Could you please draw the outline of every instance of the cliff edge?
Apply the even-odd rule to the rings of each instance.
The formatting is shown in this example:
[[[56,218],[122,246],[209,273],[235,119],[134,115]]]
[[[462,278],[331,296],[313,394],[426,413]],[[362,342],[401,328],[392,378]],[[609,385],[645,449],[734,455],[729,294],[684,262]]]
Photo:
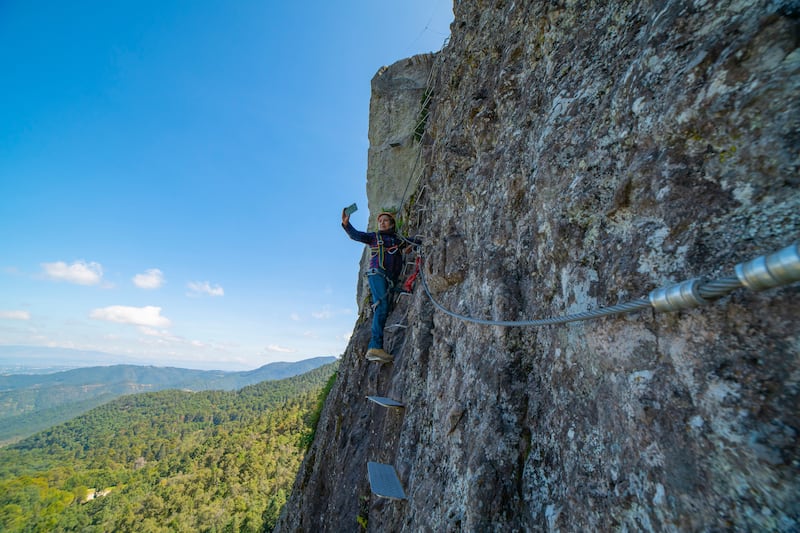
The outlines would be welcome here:
[[[404,233],[423,235],[424,272],[432,296],[451,312],[480,319],[514,321],[578,313],[646,297],[652,290],[694,278],[717,279],[734,276],[734,265],[794,244],[800,235],[800,4],[790,1],[528,2],[456,1],[450,41],[438,54],[397,63],[373,79],[369,169],[369,189],[371,210],[400,199]],[[388,321],[386,348],[396,356],[394,364],[382,365],[364,360],[369,334],[370,306],[363,307],[310,447],[276,531],[795,531],[800,527],[800,330],[799,283],[755,293],[743,288],[702,307],[663,313],[648,310],[562,325],[515,327],[476,325],[439,311],[419,282],[411,295],[400,296]],[[393,465],[408,499],[392,500],[373,495],[366,473],[369,461]],[[365,399],[370,394],[402,401],[404,409],[388,409]],[[393,96],[419,105],[391,105]]]

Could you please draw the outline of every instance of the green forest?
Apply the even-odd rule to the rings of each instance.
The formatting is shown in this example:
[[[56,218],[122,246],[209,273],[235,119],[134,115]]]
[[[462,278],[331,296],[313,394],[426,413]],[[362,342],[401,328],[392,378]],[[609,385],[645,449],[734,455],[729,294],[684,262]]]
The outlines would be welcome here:
[[[296,362],[274,362],[253,370],[237,372],[225,371],[208,371],[167,367],[120,365],[81,368],[46,374],[20,374],[0,375],[0,446],[11,444],[37,432],[66,421],[123,395],[172,389],[200,391],[205,390],[234,390],[268,380],[278,380],[301,374],[328,363],[335,362],[336,357],[317,357]]]
[[[10,532],[79,531],[83,532],[236,531],[249,532],[270,531],[277,520],[313,434],[325,396],[335,380],[336,362],[299,376],[277,381],[267,381],[235,391],[188,392],[173,390],[124,396],[0,451],[0,530]]]

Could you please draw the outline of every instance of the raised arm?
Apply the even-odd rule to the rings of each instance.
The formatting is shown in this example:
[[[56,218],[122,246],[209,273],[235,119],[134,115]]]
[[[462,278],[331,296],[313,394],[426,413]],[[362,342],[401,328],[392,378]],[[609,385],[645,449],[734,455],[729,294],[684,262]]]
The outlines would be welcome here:
[[[348,236],[352,239],[366,244],[370,244],[372,240],[370,234],[358,231],[350,224],[349,219],[349,215],[343,209],[342,214],[342,225],[343,229],[347,232]]]

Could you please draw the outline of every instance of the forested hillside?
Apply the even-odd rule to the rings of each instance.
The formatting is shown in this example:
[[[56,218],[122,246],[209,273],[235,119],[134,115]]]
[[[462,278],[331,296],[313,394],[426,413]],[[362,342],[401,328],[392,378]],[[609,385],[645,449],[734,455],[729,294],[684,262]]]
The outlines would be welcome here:
[[[0,375],[0,445],[9,444],[59,423],[64,422],[122,395],[171,389],[206,390],[233,390],[264,381],[282,379],[298,375],[334,361],[335,357],[317,357],[297,362],[274,362],[253,370],[240,372],[222,371],[209,371],[167,367],[127,365],[96,366],[46,374],[20,374]]]
[[[12,532],[59,531],[260,531],[273,527],[312,435],[323,397],[334,381],[337,362],[289,379],[264,382],[235,391],[186,392],[173,390],[124,396],[61,425],[0,450],[0,530]]]

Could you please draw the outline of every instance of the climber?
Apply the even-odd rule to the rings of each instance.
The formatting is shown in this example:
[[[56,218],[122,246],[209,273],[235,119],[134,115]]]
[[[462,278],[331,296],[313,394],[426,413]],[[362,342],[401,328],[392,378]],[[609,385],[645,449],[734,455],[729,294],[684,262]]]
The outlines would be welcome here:
[[[403,251],[407,253],[412,245],[420,244],[417,240],[405,238],[395,232],[396,223],[393,214],[384,211],[377,215],[378,232],[362,232],[355,229],[349,222],[350,216],[346,209],[342,211],[342,226],[351,239],[364,243],[370,247],[370,264],[366,273],[372,297],[373,317],[370,341],[366,355],[367,360],[384,363],[393,362],[394,357],[383,349],[383,331],[391,304],[391,293],[403,268]]]

